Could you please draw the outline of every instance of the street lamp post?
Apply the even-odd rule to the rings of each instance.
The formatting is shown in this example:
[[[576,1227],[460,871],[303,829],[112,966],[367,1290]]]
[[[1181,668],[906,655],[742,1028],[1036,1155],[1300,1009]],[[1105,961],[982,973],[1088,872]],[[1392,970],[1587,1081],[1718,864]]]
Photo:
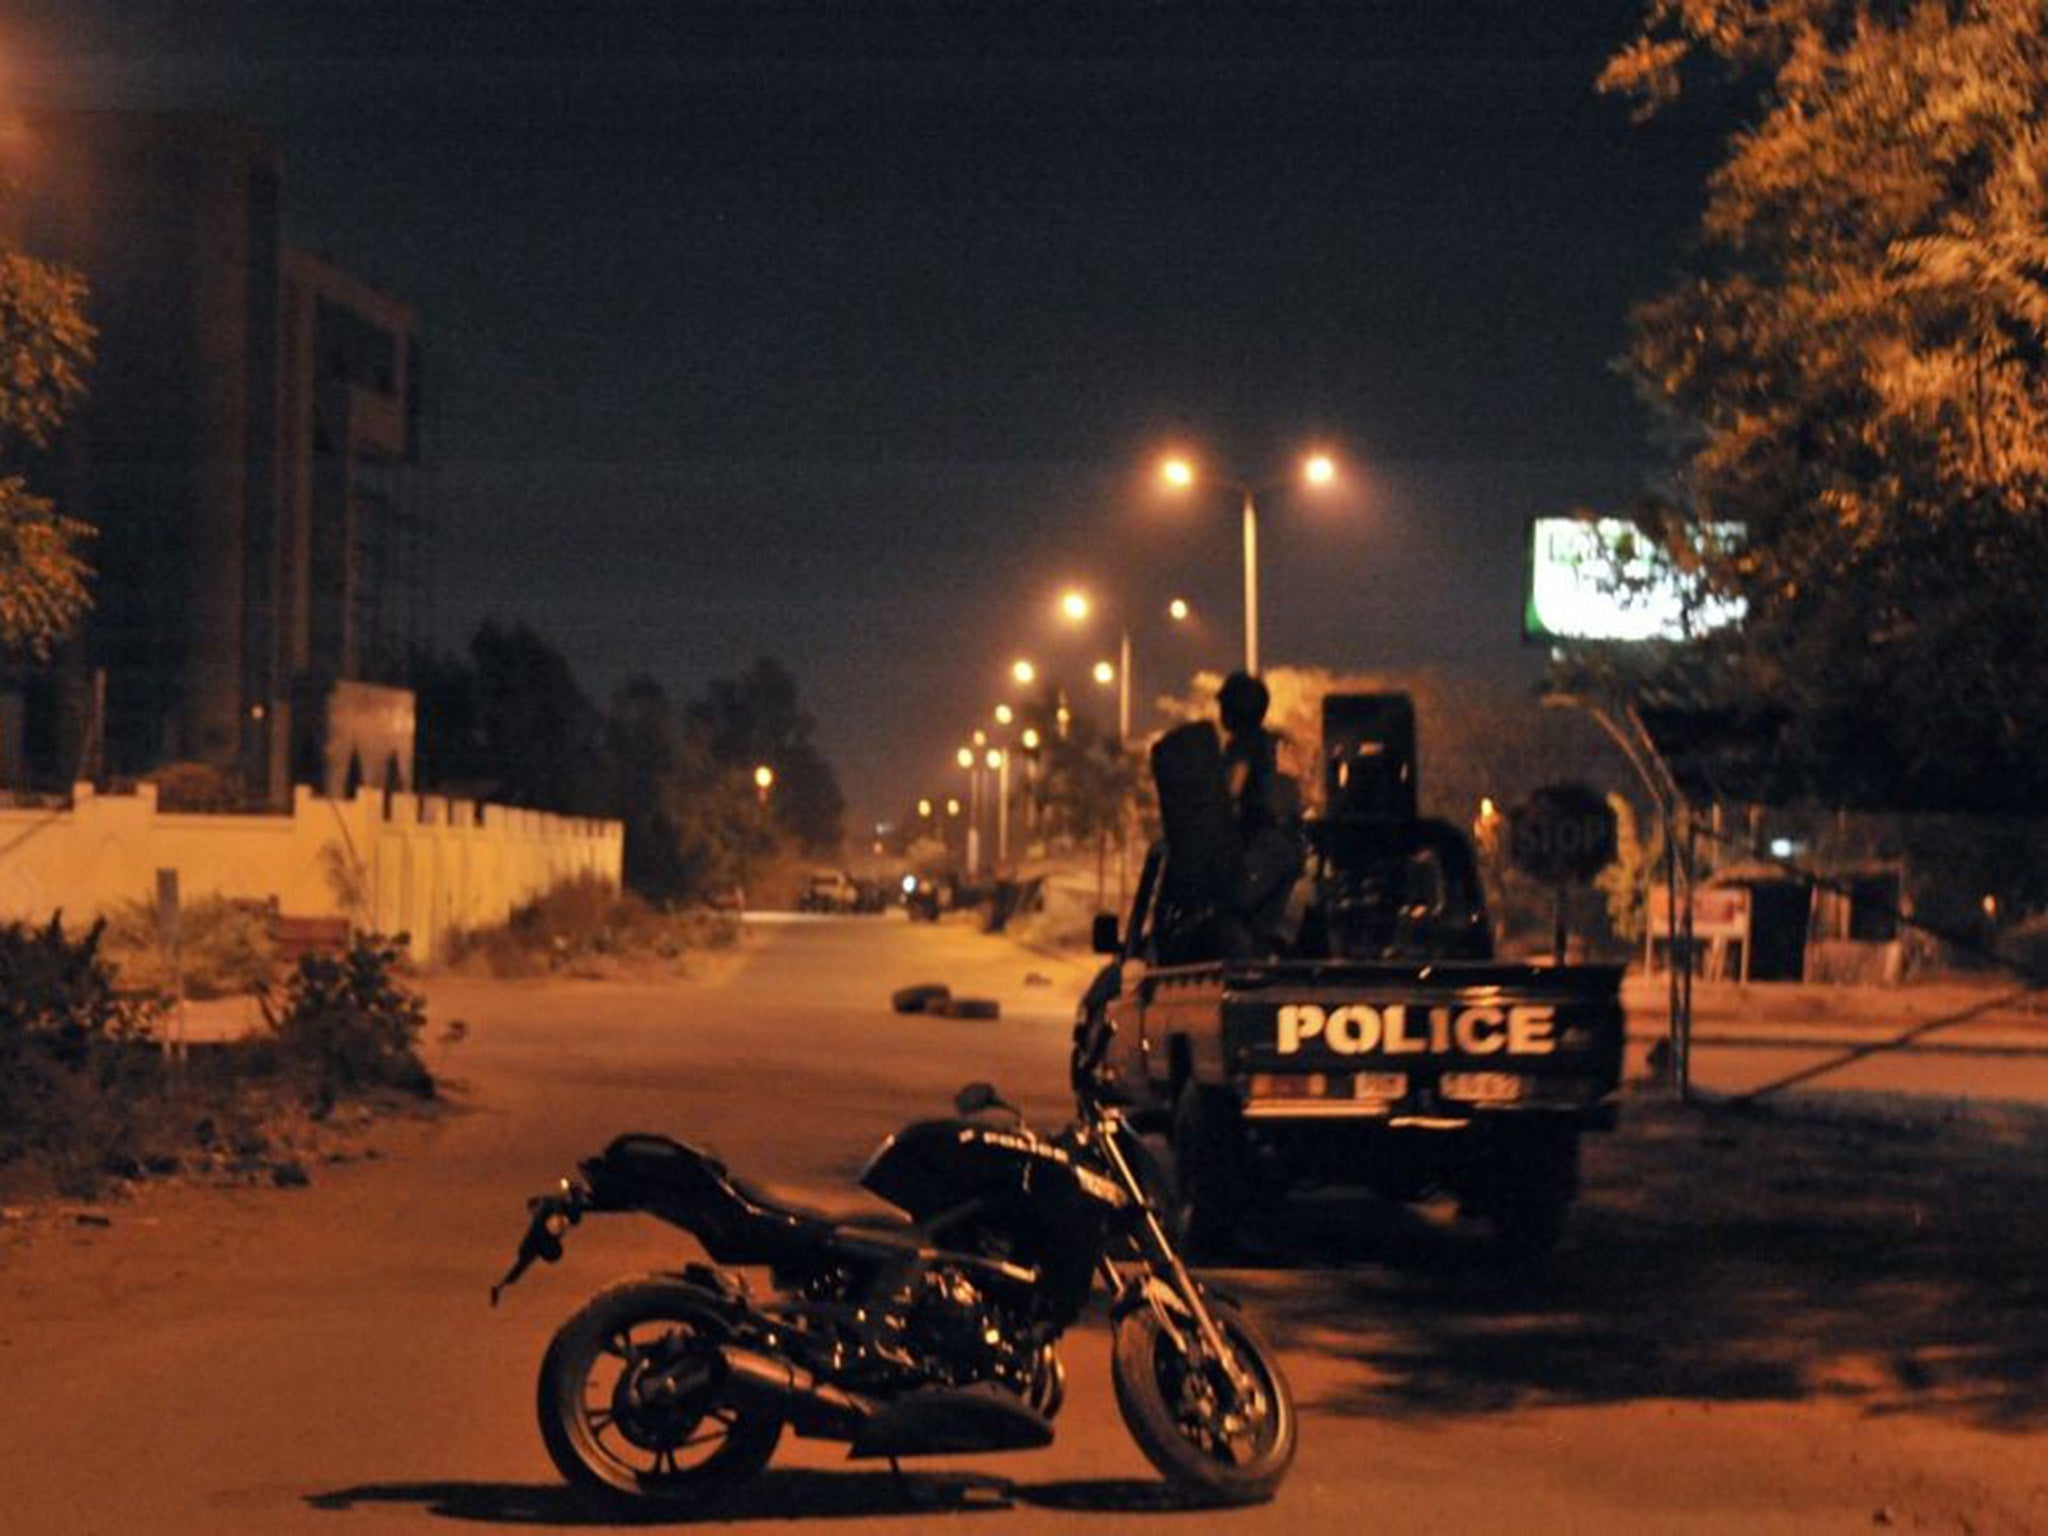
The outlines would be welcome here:
[[[1242,513],[1245,667],[1247,673],[1256,676],[1258,671],[1258,636],[1257,517],[1254,492],[1246,486],[1243,490]]]
[[[1258,535],[1256,498],[1259,491],[1248,481],[1232,480],[1231,485],[1241,494],[1244,579],[1244,618],[1245,670],[1256,676],[1259,664]],[[1335,461],[1325,453],[1314,453],[1303,461],[1301,476],[1308,485],[1321,487],[1332,483],[1337,475]],[[1194,465],[1186,459],[1177,457],[1165,460],[1160,473],[1168,485],[1178,489],[1193,488],[1198,478]],[[1264,489],[1277,490],[1287,482],[1278,481]]]
[[[999,876],[1009,867],[1009,766],[1010,755],[1007,750],[990,749],[986,757],[987,767],[997,773],[997,837],[996,870]]]
[[[1119,654],[1115,669],[1118,692],[1118,745],[1127,749],[1131,741],[1134,655],[1131,629],[1127,616],[1119,627]],[[1060,599],[1061,612],[1069,622],[1079,623],[1086,620],[1093,606],[1085,593],[1077,589],[1069,589]],[[1176,597],[1167,606],[1167,614],[1176,623],[1186,622],[1191,610],[1184,599]],[[1097,682],[1107,683],[1105,672],[1109,664],[1104,662],[1097,669]]]
[[[968,821],[965,834],[964,863],[966,876],[972,880],[979,872],[981,806],[981,768],[979,756],[973,748],[963,746],[956,755],[956,760],[969,776]]]

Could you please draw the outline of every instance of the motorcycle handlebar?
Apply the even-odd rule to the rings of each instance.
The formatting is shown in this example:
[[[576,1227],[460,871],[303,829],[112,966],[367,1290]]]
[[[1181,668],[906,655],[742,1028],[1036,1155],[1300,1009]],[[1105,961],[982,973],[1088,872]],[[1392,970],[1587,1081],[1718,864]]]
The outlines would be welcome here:
[[[530,1219],[511,1266],[490,1292],[491,1306],[496,1307],[503,1292],[521,1279],[536,1260],[552,1264],[563,1256],[562,1238],[568,1229],[579,1223],[585,1211],[593,1207],[587,1191],[565,1179],[559,1193],[537,1196],[528,1201]]]

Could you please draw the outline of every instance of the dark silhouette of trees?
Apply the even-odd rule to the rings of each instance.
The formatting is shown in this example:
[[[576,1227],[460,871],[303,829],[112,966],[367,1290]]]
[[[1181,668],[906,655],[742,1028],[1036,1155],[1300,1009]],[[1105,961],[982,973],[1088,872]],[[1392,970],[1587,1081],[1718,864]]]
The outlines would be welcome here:
[[[799,705],[795,681],[781,664],[764,658],[739,678],[715,682],[681,709],[652,677],[635,676],[619,689],[602,712],[589,702],[562,655],[526,627],[486,623],[472,640],[466,659],[427,654],[414,659],[420,782],[432,789],[566,813],[608,816],[625,824],[625,883],[654,900],[685,900],[728,885],[783,841],[819,858],[837,852],[844,807],[835,775],[811,739],[812,721]],[[775,770],[775,785],[764,812],[752,774],[763,763]]]
[[[1755,93],[1753,114],[1713,176],[1690,274],[1635,312],[1625,365],[1676,447],[1671,483],[1642,512],[1680,560],[1697,563],[1713,591],[1746,603],[1745,622],[1708,641],[1709,674],[1735,703],[1781,721],[1780,751],[1810,787],[1840,801],[1973,807],[2038,804],[2048,785],[2048,337],[2048,45],[2037,0],[1963,0],[1926,6],[1847,0],[1652,0],[1641,32],[1608,66],[1601,84],[1654,113],[1719,72]],[[1740,523],[1743,539],[1694,555],[1701,529]]]
[[[466,660],[428,655],[414,658],[413,673],[417,699],[418,772],[422,785],[503,803],[570,814],[598,814],[606,800],[602,716],[580,688],[566,659],[528,627],[485,622],[472,638]]]
[[[718,767],[751,775],[756,766],[769,766],[776,776],[770,803],[772,821],[806,853],[823,858],[837,851],[844,837],[844,799],[833,771],[811,739],[814,722],[799,706],[795,680],[780,662],[763,656],[740,678],[716,681],[685,710],[688,731]]]

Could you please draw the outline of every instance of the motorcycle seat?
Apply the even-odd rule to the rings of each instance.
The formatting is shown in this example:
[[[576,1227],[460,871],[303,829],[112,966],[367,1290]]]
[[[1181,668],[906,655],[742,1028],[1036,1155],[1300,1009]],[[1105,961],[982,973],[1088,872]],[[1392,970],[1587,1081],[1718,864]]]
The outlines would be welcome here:
[[[837,1212],[790,1200],[763,1186],[742,1179],[727,1173],[727,1180],[738,1193],[751,1203],[767,1211],[781,1214],[806,1224],[828,1228],[841,1228],[871,1232],[908,1232],[913,1224],[907,1216],[891,1210],[868,1208],[853,1211]]]
[[[715,1260],[732,1263],[785,1263],[832,1248],[859,1250],[874,1244],[893,1248],[914,1241],[909,1220],[887,1212],[831,1213],[792,1202],[734,1176],[719,1159],[701,1150],[663,1136],[636,1134],[616,1139],[601,1157],[584,1165],[602,1203],[613,1208],[645,1208],[697,1234]]]

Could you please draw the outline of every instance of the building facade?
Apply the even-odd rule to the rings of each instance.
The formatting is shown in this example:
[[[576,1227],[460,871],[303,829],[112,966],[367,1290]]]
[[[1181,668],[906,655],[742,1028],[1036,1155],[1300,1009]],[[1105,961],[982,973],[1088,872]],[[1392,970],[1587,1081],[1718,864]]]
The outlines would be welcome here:
[[[25,248],[81,269],[91,286],[87,313],[99,332],[87,398],[39,475],[67,511],[93,524],[94,607],[80,635],[51,668],[11,675],[12,705],[1,704],[0,780],[8,788],[66,785],[74,778],[137,778],[168,762],[204,762],[234,780],[249,800],[288,804],[293,781],[330,789],[329,701],[338,682],[402,685],[423,602],[424,519],[419,506],[419,325],[411,308],[285,239],[282,158],[256,131],[232,119],[192,114],[59,113],[31,119],[12,156]],[[412,754],[380,742],[379,787],[410,788]]]

